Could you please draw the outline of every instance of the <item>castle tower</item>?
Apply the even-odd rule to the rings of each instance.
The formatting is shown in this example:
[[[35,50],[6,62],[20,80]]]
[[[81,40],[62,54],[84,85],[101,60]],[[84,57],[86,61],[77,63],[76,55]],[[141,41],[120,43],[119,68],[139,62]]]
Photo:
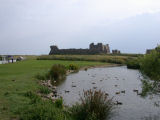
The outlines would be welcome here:
[[[59,49],[56,45],[54,45],[49,47],[51,48],[49,55],[51,55],[60,50]]]
[[[90,49],[91,51],[95,51],[97,53],[102,53],[109,54],[110,52],[109,44],[104,45],[101,43],[96,44],[98,45],[94,45],[94,43],[91,43],[90,45]]]

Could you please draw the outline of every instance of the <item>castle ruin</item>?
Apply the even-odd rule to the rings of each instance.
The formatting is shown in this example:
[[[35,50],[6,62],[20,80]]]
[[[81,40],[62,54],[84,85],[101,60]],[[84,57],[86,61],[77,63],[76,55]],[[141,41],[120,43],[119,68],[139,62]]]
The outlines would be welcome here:
[[[51,46],[50,45],[51,50],[49,54],[49,55],[53,55],[62,54],[60,55],[67,54],[84,54],[82,55],[89,54],[109,54],[110,52],[109,44],[103,45],[102,43],[98,43],[96,46],[94,43],[91,43],[89,47],[89,49],[60,49],[56,46],[55,45]]]
[[[112,50],[112,54],[120,54],[121,53],[120,50],[114,49],[116,50]]]

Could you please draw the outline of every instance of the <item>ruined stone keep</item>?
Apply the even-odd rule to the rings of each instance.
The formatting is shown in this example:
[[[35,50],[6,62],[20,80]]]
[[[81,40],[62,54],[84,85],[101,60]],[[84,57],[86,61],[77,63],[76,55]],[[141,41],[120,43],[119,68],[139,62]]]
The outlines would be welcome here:
[[[54,45],[49,47],[51,48],[49,55],[65,54],[109,54],[110,52],[109,44],[103,45],[102,43],[98,43],[96,46],[94,43],[91,43],[89,47],[89,49],[60,49],[56,46]]]

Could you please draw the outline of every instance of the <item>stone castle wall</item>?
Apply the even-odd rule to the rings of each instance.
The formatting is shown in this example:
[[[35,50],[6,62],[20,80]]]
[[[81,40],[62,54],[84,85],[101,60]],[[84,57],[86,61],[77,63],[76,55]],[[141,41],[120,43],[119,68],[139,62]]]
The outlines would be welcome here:
[[[109,54],[110,53],[110,49],[108,44],[106,45],[101,44],[103,43],[99,43],[96,45],[93,44],[95,43],[91,43],[89,49],[60,49],[56,46],[50,46],[51,50],[49,54],[49,55],[64,54],[85,54],[83,55],[88,54]]]
[[[112,53],[115,54],[120,54],[121,53],[120,50],[114,49],[116,50],[112,50]]]

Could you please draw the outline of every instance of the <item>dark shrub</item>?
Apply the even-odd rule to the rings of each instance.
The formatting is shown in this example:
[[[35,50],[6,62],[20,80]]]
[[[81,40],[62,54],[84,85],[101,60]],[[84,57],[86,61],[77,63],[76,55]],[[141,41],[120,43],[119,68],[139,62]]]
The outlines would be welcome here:
[[[78,103],[71,108],[71,110],[75,119],[80,120],[102,120],[106,119],[109,115],[109,113],[110,113],[113,106],[113,104],[112,99],[108,99],[107,95],[105,93],[100,90],[99,91],[93,90],[87,90],[89,91],[84,91],[83,96],[82,95],[80,99],[81,103],[82,104],[78,104]]]
[[[77,65],[72,64],[71,63],[68,67],[69,70],[73,70],[77,71],[79,69]]]
[[[128,60],[127,64],[127,68],[134,69],[140,69],[140,64],[138,59],[131,59],[133,60]]]
[[[49,75],[52,81],[53,80],[58,81],[64,79],[66,75],[66,69],[64,65],[56,64],[54,65],[53,65],[49,72]]]

